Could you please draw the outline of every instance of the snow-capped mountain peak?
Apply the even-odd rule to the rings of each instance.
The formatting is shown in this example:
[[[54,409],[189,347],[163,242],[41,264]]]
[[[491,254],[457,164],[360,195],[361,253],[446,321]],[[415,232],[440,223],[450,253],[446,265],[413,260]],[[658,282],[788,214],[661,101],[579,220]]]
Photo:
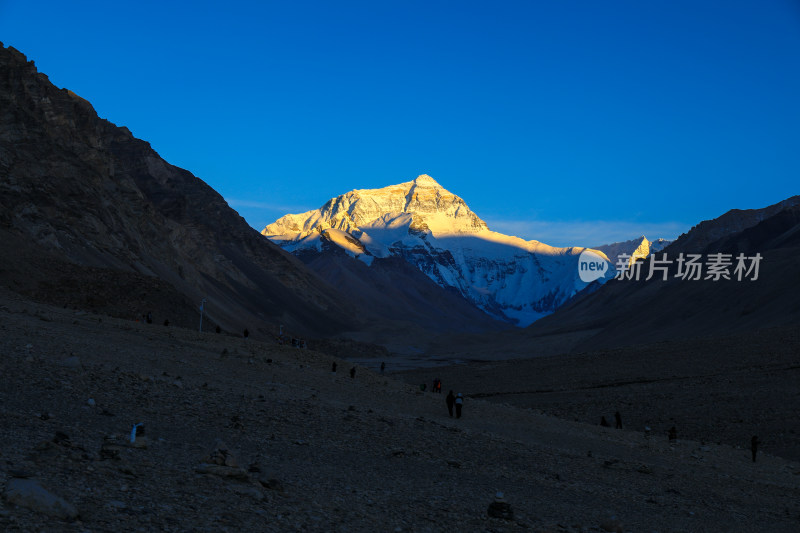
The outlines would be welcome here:
[[[498,318],[525,325],[549,313],[586,285],[578,276],[578,256],[586,248],[555,248],[534,240],[529,241],[491,231],[485,222],[472,212],[463,199],[444,188],[430,176],[424,174],[411,181],[376,189],[357,189],[331,199],[319,209],[300,214],[290,214],[265,227],[261,233],[291,252],[310,251],[324,252],[332,246],[370,265],[377,258],[400,257],[416,267],[441,286],[454,288],[479,308]]]
[[[625,255],[629,256],[626,261],[629,265],[638,260],[645,259],[650,255],[660,251],[672,242],[668,240],[661,238],[651,241],[643,235],[638,238],[627,241],[608,244],[593,247],[593,249],[599,250],[605,253],[610,260],[616,265],[619,258]]]
[[[301,214],[286,215],[264,229],[261,233],[274,240],[297,240],[324,229],[331,228],[349,231],[373,225],[379,219],[383,219],[385,224],[392,225],[390,221],[394,221],[394,226],[403,221],[414,230],[429,231],[437,236],[465,233],[474,233],[488,229],[486,223],[471,211],[462,199],[444,188],[430,176],[424,174],[411,181],[378,189],[357,189],[329,200],[320,209]],[[409,213],[411,217],[400,217]]]

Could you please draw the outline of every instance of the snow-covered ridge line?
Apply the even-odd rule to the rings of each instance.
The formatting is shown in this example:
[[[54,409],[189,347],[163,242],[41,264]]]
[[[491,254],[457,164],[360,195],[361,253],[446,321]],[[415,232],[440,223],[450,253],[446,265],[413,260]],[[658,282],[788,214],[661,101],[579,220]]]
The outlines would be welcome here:
[[[421,175],[414,180],[378,189],[357,189],[330,200],[318,209],[300,214],[287,214],[263,229],[262,234],[291,252],[314,250],[320,253],[333,246],[370,265],[375,258],[401,257],[416,267],[441,286],[454,288],[475,305],[496,318],[525,326],[553,311],[586,285],[578,276],[578,257],[585,247],[553,247],[535,240],[527,240],[491,231],[485,222],[469,209],[464,200],[444,188],[428,175]]]

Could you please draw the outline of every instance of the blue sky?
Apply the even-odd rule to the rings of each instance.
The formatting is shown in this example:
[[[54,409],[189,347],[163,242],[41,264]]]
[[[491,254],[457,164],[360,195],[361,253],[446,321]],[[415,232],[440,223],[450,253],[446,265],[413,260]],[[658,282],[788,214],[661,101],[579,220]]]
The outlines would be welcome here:
[[[121,2],[0,0],[0,41],[25,53],[57,86],[69,88],[90,101],[99,114],[147,141],[168,161],[189,170],[215,188],[257,229],[286,213],[316,209],[329,198],[356,188],[378,188],[427,173],[459,196],[495,230],[556,245],[595,245],[639,236],[674,238],[701,220],[715,217],[732,208],[760,208],[800,192],[800,4],[797,0],[704,1],[346,2],[202,2]]]

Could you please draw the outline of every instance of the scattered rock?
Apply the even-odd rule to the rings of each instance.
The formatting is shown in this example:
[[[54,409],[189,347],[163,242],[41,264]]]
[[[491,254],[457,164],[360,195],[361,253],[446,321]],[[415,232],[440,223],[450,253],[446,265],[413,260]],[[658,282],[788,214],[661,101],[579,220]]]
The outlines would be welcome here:
[[[234,484],[232,487],[234,492],[239,495],[251,497],[257,501],[265,500],[265,496],[262,490],[255,486],[251,485],[246,485]]]
[[[117,465],[117,471],[126,475],[135,477],[136,473],[133,467],[129,463],[125,462],[122,462]]]
[[[130,443],[130,447],[137,448],[147,448],[149,444],[149,441],[147,437],[137,437],[135,441],[132,443]]]
[[[624,529],[622,523],[618,520],[616,516],[611,516],[600,523],[600,529],[607,532],[616,533],[623,533]]]
[[[236,467],[232,467],[215,464],[201,463],[196,469],[197,473],[204,474],[213,475],[221,477],[236,479],[244,481],[249,479],[247,472],[243,469]]]
[[[487,512],[490,517],[508,520],[513,520],[513,512],[510,505],[505,501],[503,492],[497,492],[493,501],[489,506]]]
[[[120,453],[123,449],[123,446],[115,443],[115,439],[112,437],[105,437],[104,442],[101,446],[100,450],[99,455],[100,460],[104,460],[108,459],[115,460],[120,460]]]
[[[30,478],[35,476],[32,470],[22,467],[17,468],[13,468],[8,471],[9,475],[13,478],[18,478],[25,479]]]
[[[74,506],[62,498],[50,492],[44,488],[35,480],[19,478],[13,478],[7,483],[4,495],[5,499],[10,503],[21,506],[46,515],[67,520],[78,518],[78,511]]]
[[[204,459],[204,462],[213,465],[217,465],[231,467],[238,467],[239,465],[232,450],[221,440],[217,439],[212,449]]]
[[[61,361],[60,365],[65,368],[71,370],[82,370],[82,365],[80,359],[76,356],[71,356]]]
[[[66,446],[71,446],[71,442],[69,436],[61,431],[57,431],[55,435],[52,440],[52,443],[59,445]]]
[[[124,502],[117,500],[112,500],[107,503],[107,506],[113,509],[117,510],[121,510],[126,508],[127,506]]]
[[[282,483],[278,480],[274,478],[265,478],[263,477],[258,480],[261,485],[265,488],[276,491],[280,492],[284,492],[284,487]]]

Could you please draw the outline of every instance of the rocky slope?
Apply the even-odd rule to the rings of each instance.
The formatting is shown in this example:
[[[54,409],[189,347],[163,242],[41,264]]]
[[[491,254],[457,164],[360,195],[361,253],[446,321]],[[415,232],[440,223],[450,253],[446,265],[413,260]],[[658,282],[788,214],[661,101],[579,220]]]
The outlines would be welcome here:
[[[467,397],[462,419],[448,417],[442,397],[359,367],[351,380],[341,360],[338,373],[331,374],[331,359],[318,353],[224,336],[142,324],[27,302],[0,292],[0,371],[4,386],[0,388],[0,529],[6,531],[197,531],[428,532],[517,531],[591,533],[606,531],[795,531],[800,515],[800,464],[774,456],[767,444],[754,465],[747,450],[680,438],[672,447],[662,433],[647,439],[640,430],[617,430],[545,416],[536,411]],[[513,515],[490,517],[489,507],[500,490]],[[145,432],[129,443],[132,423],[143,423]],[[472,387],[451,378],[444,388]],[[583,378],[592,382],[591,367]]]
[[[199,323],[198,303],[205,297],[207,319],[230,331],[241,332],[244,328],[261,335],[275,334],[281,322],[293,331],[321,335],[357,328],[356,321],[344,311],[346,298],[309,272],[302,263],[261,237],[216,192],[191,173],[166,163],[147,143],[133,137],[129,131],[98,117],[90,103],[67,90],[54,87],[21,52],[0,45],[0,242],[7,251],[0,279],[2,284],[40,300],[133,318],[152,310],[155,321],[194,327]]]
[[[323,243],[323,253],[309,250],[299,251],[296,256],[322,278],[347,295],[360,312],[370,319],[371,327],[362,328],[358,331],[343,331],[342,335],[352,339],[383,345],[395,353],[411,354],[423,352],[432,340],[444,333],[482,332],[497,331],[514,327],[493,319],[478,309],[452,288],[445,288],[438,285],[412,265],[399,257],[375,258],[369,266],[349,256],[339,247],[330,243]]]
[[[777,211],[774,206],[746,213],[746,221],[731,220],[731,213],[722,216],[727,220],[702,223],[664,250],[669,261],[666,281],[659,272],[648,281],[649,263],[643,262],[640,279],[612,280],[595,292],[564,307],[556,314],[531,327],[525,334],[529,338],[570,333],[576,341],[571,346],[561,345],[564,351],[635,344],[657,340],[671,340],[729,334],[778,326],[797,326],[800,322],[800,283],[797,275],[800,269],[800,206],[790,204]],[[679,273],[681,255],[695,254],[702,269],[699,279],[688,275],[688,266]],[[722,269],[729,278],[714,276],[709,266],[716,253],[728,258],[729,265]],[[739,232],[724,232],[724,238],[713,241],[705,229],[721,227],[723,223],[728,227],[747,227]],[[744,258],[744,269],[737,273],[740,253]],[[759,271],[752,270],[757,261]],[[703,248],[693,248],[708,242]]]
[[[379,258],[399,257],[417,268],[440,286],[454,289],[477,307],[495,318],[524,326],[551,312],[587,285],[578,277],[578,257],[585,248],[555,248],[537,241],[528,241],[494,232],[457,196],[445,189],[429,176],[421,175],[415,180],[379,189],[355,190],[330,200],[319,209],[300,214],[287,215],[264,228],[262,234],[291,252],[323,251],[324,243],[332,243],[367,265]]]
[[[727,237],[734,236],[750,228],[788,208],[800,205],[800,194],[764,208],[743,210],[733,209],[714,219],[701,222],[697,225],[674,241],[674,246],[670,249],[676,252],[699,253],[706,249],[713,243]]]

